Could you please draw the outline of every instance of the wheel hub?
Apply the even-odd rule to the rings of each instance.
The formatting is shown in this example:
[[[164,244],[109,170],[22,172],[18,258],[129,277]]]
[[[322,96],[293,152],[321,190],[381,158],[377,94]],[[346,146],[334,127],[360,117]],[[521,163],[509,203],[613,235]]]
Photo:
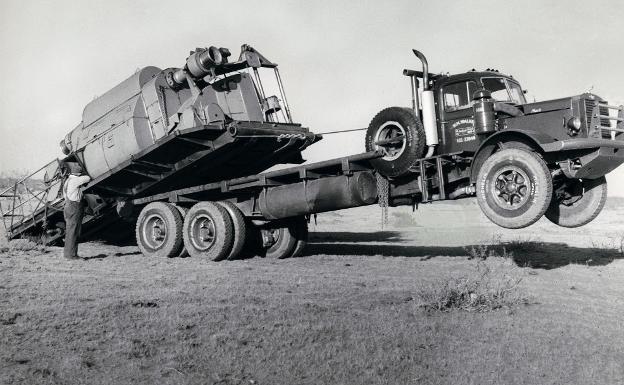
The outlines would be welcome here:
[[[216,232],[215,225],[211,218],[206,215],[200,215],[195,218],[191,224],[191,234],[190,239],[196,249],[205,251],[212,247],[215,241],[216,237]]]
[[[515,209],[523,205],[527,202],[530,185],[528,177],[522,170],[515,168],[507,168],[502,170],[496,178],[494,186],[499,205],[502,207],[510,209]]]
[[[152,214],[146,218],[145,222],[145,226],[143,228],[143,238],[149,247],[153,249],[157,249],[161,248],[164,244],[167,237],[167,228],[164,219],[158,214]]]
[[[399,123],[394,121],[387,121],[379,127],[374,138],[374,149],[383,151],[385,155],[382,159],[389,161],[395,160],[401,156],[405,150],[407,135],[405,128]]]

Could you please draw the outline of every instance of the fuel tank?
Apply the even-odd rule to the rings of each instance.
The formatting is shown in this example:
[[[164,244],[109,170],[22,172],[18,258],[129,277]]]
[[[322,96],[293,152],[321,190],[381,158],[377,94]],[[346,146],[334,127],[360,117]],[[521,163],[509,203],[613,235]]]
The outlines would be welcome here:
[[[258,206],[263,216],[268,219],[278,219],[355,207],[373,204],[377,199],[378,191],[375,177],[371,172],[357,172],[352,175],[344,175],[313,180],[269,188],[261,193],[258,200]]]

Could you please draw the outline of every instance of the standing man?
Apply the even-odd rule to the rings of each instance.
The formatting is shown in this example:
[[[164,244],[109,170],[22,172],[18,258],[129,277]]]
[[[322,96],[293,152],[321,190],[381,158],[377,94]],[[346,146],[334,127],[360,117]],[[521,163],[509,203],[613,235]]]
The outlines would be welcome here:
[[[79,259],[78,252],[78,240],[80,233],[84,211],[84,203],[82,197],[81,187],[92,179],[87,175],[83,175],[82,167],[77,163],[67,163],[69,174],[63,186],[64,204],[65,231],[64,254],[65,258],[73,260]]]

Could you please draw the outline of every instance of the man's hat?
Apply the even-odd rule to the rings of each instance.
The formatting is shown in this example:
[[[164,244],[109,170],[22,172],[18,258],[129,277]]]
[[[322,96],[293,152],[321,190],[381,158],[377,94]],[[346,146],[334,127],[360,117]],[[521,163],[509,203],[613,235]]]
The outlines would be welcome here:
[[[82,167],[79,163],[73,162],[67,162],[66,164],[67,170],[68,170],[70,174],[76,175],[80,175],[83,173],[83,169]]]

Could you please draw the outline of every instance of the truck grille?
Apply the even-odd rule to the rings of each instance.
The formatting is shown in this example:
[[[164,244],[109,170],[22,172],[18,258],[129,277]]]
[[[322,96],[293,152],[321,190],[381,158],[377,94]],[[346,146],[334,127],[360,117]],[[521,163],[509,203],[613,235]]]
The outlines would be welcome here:
[[[586,122],[586,127],[590,127],[592,113],[596,102],[595,100],[585,99],[584,102],[585,102]],[[611,120],[604,118],[600,118],[600,125],[604,127],[611,127]],[[609,115],[609,110],[606,106],[604,107],[600,106],[599,111],[600,115]]]

